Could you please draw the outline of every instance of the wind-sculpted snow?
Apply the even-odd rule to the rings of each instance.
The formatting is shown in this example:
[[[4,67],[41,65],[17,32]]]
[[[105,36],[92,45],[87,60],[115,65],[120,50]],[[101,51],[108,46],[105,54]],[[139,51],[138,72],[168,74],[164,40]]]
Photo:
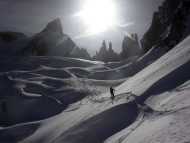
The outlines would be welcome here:
[[[76,76],[80,78],[84,77],[88,77],[88,76],[90,73],[91,72],[87,70],[82,68],[69,68],[68,71],[69,71],[75,75]]]
[[[119,63],[115,66],[99,62],[76,59],[52,57],[31,57],[23,60],[15,58],[6,61],[2,58],[0,65],[2,65],[0,79],[0,122],[1,126],[0,131],[0,142],[7,143],[82,143],[97,143],[101,142],[112,143],[124,143],[133,142],[138,143],[151,142],[174,143],[184,143],[190,141],[189,134],[190,125],[189,114],[190,103],[189,90],[190,77],[189,73],[190,61],[190,36],[187,39],[163,56],[160,57],[163,53],[159,53],[154,59],[151,54],[156,55],[154,49],[134,63],[127,63],[118,67]],[[109,93],[109,86],[116,86],[116,96],[112,104]],[[137,71],[144,67],[137,63],[145,63],[147,67],[136,74]],[[151,65],[147,66],[149,61],[151,64],[158,56],[160,58]],[[126,78],[129,74],[133,77]],[[132,73],[135,68],[136,72]]]
[[[20,123],[35,121],[48,118],[61,112],[68,106],[73,103],[78,101],[87,96],[88,91],[79,88],[75,88],[70,82],[69,79],[77,77],[63,67],[76,66],[85,67],[94,65],[96,64],[90,61],[72,59],[64,58],[55,58],[49,59],[46,57],[32,57],[27,59],[25,58],[22,60],[16,57],[5,62],[6,58],[2,58],[1,65],[2,74],[0,76],[0,108],[1,106],[0,115],[1,115],[0,122],[0,126],[8,126]],[[59,64],[60,68],[56,68]]]
[[[70,58],[52,57],[24,57],[26,58],[18,57],[8,57],[4,56],[6,57],[0,57],[0,63],[1,69],[0,67],[0,72],[8,72],[13,70],[26,71],[32,71],[41,67],[42,66],[53,68],[57,68],[74,67],[88,67],[96,65],[96,64],[100,62],[96,62],[85,60]]]
[[[85,81],[76,77],[83,77],[87,76],[91,72],[87,68],[99,67],[102,63],[94,61],[83,60],[81,59],[68,58],[50,57],[52,58],[44,57],[33,57],[25,58],[21,59],[17,57],[13,57],[12,59],[8,59],[4,57],[1,57],[1,70],[2,72],[0,76],[0,95],[1,93],[0,102],[0,116],[1,114],[0,123],[1,126],[8,126],[20,123],[42,120],[55,115],[66,109],[69,105],[74,103],[84,98],[92,92],[100,92],[100,90],[104,90],[105,91],[103,86],[104,84],[97,81],[93,86],[94,81]],[[94,85],[98,87],[103,87],[102,89],[97,89],[93,88]],[[90,86],[86,86],[89,82]],[[105,84],[108,87],[109,85]]]

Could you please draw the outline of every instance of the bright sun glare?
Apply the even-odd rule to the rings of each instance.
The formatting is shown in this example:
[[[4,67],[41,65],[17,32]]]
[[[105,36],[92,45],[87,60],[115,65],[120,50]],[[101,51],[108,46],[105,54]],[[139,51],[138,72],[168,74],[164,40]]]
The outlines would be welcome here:
[[[96,34],[101,33],[111,28],[115,25],[116,19],[116,7],[113,1],[114,0],[86,0],[84,3],[84,5],[81,11],[76,14],[78,16],[82,19],[87,28],[86,34],[87,32],[89,35],[93,35]]]

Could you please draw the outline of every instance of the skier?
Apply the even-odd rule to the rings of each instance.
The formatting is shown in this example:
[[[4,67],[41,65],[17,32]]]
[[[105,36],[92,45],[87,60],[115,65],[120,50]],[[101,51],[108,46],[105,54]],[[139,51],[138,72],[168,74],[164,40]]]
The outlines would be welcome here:
[[[115,91],[115,89],[113,87],[110,87],[110,91],[112,103],[112,105],[115,97],[114,93]]]

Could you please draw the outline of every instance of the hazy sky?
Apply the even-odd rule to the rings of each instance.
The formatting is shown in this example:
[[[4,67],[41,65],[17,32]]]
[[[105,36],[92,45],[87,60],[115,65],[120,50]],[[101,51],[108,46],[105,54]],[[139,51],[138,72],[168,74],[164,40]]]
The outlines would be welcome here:
[[[120,21],[125,22],[133,22],[134,24],[127,28],[123,29],[120,31],[110,30],[106,32],[102,33],[98,35],[80,39],[74,39],[78,35],[83,32],[85,28],[80,19],[72,16],[81,9],[84,3],[84,0],[0,0],[0,18],[1,16],[0,25],[0,30],[11,30],[23,32],[29,34],[36,33],[42,30],[48,22],[58,17],[60,17],[62,21],[63,27],[63,32],[71,36],[78,45],[86,48],[91,51],[95,51],[95,50],[99,49],[103,39],[108,40],[113,42],[113,46],[116,51],[119,51],[121,48],[121,43],[124,35],[122,31],[127,31],[131,33],[134,32],[138,33],[140,38],[148,28],[152,19],[153,12],[157,10],[158,6],[160,5],[163,0],[115,0],[116,5],[118,12]]]

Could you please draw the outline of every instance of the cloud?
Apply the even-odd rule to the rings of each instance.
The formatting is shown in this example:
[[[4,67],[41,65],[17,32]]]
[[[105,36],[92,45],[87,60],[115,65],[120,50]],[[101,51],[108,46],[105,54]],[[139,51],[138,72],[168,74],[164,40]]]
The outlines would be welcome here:
[[[127,22],[123,24],[118,24],[118,27],[125,28],[131,26],[135,24],[134,22]]]

